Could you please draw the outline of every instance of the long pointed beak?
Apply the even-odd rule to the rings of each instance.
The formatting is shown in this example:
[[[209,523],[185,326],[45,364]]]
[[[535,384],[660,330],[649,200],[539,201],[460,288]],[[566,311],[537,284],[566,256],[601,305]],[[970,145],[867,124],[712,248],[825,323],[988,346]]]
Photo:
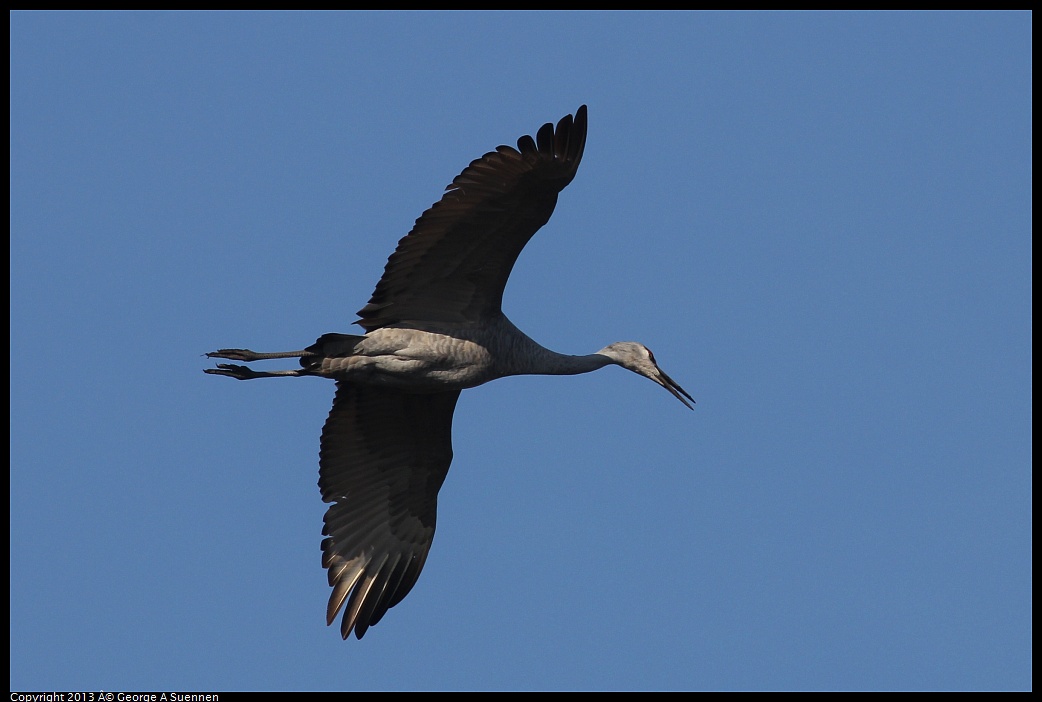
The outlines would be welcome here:
[[[663,371],[656,366],[657,374],[651,377],[651,379],[666,389],[687,407],[693,410],[693,405],[695,401],[692,396],[688,393]]]

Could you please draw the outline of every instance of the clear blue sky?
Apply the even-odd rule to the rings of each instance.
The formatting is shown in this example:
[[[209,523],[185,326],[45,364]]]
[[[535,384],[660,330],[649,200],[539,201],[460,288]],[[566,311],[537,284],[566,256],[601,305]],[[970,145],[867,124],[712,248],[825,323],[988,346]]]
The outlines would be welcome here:
[[[653,14],[631,13],[11,14],[11,689],[63,690],[762,689],[1027,689],[1031,687],[1032,32],[1030,14]],[[455,462],[441,495],[437,538],[417,588],[359,643],[323,625],[328,590],[319,547],[324,506],[316,489],[318,437],[334,388],[322,379],[239,382],[203,374],[205,352],[221,347],[296,349],[328,331],[350,332],[396,242],[467,162],[588,103],[590,129],[584,162],[549,223],[523,252],[506,292],[505,312],[533,338],[561,352],[588,353],[618,339],[646,342],[666,370],[699,401],[693,413],[652,383],[615,368],[575,378],[510,378],[464,393],[455,416]]]

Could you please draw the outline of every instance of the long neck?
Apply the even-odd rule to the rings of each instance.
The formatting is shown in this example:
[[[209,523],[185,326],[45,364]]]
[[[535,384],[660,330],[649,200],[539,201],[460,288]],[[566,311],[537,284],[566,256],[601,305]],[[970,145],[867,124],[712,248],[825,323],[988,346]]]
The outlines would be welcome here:
[[[598,353],[577,356],[557,353],[538,344],[504,318],[502,322],[509,326],[509,331],[498,338],[508,341],[497,350],[497,364],[502,375],[574,375],[593,371],[615,362],[608,356]]]
[[[583,355],[572,355],[560,354],[541,347],[542,353],[527,356],[519,365],[522,369],[517,371],[513,374],[570,375],[590,372],[601,368],[612,363],[611,359],[598,353]]]

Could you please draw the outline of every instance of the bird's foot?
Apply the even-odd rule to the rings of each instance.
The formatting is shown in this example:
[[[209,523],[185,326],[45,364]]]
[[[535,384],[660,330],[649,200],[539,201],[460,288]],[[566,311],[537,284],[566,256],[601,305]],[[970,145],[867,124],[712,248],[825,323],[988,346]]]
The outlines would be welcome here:
[[[221,349],[217,351],[205,354],[207,358],[217,358],[249,362],[259,360],[261,354],[245,349]]]
[[[231,364],[219,364],[216,368],[203,369],[205,373],[226,376],[241,380],[246,380],[261,377],[265,375],[246,366]],[[206,354],[209,356],[216,356],[215,354]],[[217,356],[218,357],[227,357],[225,356]]]

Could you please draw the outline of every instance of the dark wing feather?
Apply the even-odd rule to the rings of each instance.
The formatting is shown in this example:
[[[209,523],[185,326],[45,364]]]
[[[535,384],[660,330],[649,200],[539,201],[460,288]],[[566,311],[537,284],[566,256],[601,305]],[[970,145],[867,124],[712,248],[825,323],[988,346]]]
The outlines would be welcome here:
[[[359,324],[368,331],[403,321],[476,322],[500,312],[503,290],[518,255],[537,230],[550,219],[560,191],[572,181],[582,156],[587,135],[587,111],[584,105],[575,114],[564,117],[556,127],[548,123],[538,131],[535,139],[525,135],[518,140],[518,149],[503,145],[470,164],[448,187],[442,199],[421,215],[410,233],[399,242],[368,304],[359,313]]]
[[[451,421],[459,391],[414,395],[389,388],[338,383],[333,407],[322,431],[319,484],[324,502],[332,502],[324,517],[323,563],[333,590],[327,610],[327,623],[331,624],[346,602],[340,633],[346,639],[353,629],[359,639],[385,612],[403,599],[415,584],[430,548],[435,530],[437,495],[451,463]]]

